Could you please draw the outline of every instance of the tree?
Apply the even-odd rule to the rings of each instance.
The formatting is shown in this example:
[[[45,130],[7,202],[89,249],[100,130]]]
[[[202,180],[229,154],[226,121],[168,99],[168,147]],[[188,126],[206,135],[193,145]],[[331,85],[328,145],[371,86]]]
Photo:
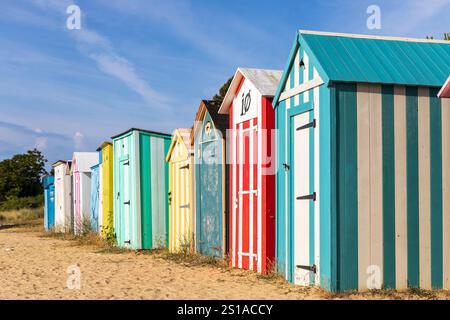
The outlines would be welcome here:
[[[233,78],[234,77],[230,77],[222,86],[219,90],[218,94],[215,95],[212,100],[219,104],[219,105],[222,104],[222,103],[230,85]]]
[[[7,159],[0,162],[0,203],[9,197],[22,197],[35,196],[41,194],[43,190],[41,182],[41,177],[48,173],[45,169],[46,160],[40,151],[35,149],[27,151],[25,154],[20,154],[14,155],[11,159]]]
[[[450,32],[448,33],[444,33],[444,35],[443,40],[450,41]],[[426,36],[426,40],[427,39],[433,40],[435,38],[432,36]]]

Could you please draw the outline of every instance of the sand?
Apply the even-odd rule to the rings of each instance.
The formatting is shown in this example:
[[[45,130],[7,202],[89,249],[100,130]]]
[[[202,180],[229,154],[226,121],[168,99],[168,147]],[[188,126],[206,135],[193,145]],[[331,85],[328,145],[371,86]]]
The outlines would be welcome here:
[[[92,246],[81,246],[73,241],[44,237],[39,227],[23,228],[0,229],[0,299],[313,299],[336,298],[392,298],[392,296],[363,295],[332,296],[317,288],[304,288],[288,284],[281,279],[264,278],[252,272],[212,266],[193,266],[165,259],[154,255],[131,252],[111,253]],[[67,282],[69,275],[66,270],[71,266],[78,266],[81,273],[80,289],[68,289]],[[418,298],[413,295],[405,295],[400,298]],[[439,296],[448,299],[448,294]]]

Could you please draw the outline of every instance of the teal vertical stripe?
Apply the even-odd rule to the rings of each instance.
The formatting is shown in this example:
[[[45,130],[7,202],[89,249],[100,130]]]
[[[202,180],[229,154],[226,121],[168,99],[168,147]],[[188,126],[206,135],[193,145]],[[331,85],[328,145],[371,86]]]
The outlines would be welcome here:
[[[442,127],[441,100],[437,97],[438,89],[431,88],[429,93],[430,97],[430,154],[431,206],[431,280],[432,288],[442,288],[443,284],[443,232],[442,228],[443,224],[442,183]]]
[[[419,287],[419,213],[418,158],[418,91],[417,87],[406,87],[406,105],[407,137],[407,242],[408,264],[407,268],[408,276],[408,285],[411,287]]]
[[[285,175],[286,175],[283,164],[287,162],[285,158],[286,138],[285,132],[286,124],[285,120],[286,112],[286,102],[282,101],[276,109],[276,121],[278,130],[277,133],[277,155],[276,159],[277,163],[277,176],[276,191],[277,195],[276,200],[276,246],[277,250],[276,255],[277,266],[280,273],[286,275],[287,270],[286,261],[286,244],[285,240],[286,234],[286,225],[285,223],[286,219],[285,194],[288,190],[285,190]]]
[[[139,146],[135,146],[140,149],[140,166],[141,164],[139,179],[140,179],[141,209],[142,244],[143,249],[153,249],[152,206],[153,199],[152,198],[151,164],[150,137],[143,134],[139,134]]]
[[[338,210],[337,219],[338,243],[338,290],[343,291],[354,290],[358,288],[358,230],[357,163],[357,105],[356,84],[336,84],[337,96],[337,194],[337,206]]]
[[[396,281],[395,272],[395,157],[394,134],[394,103],[393,86],[382,86],[382,149],[383,191],[383,258],[384,286],[387,288],[395,288]]]
[[[331,99],[332,94],[334,98],[334,89],[331,90],[324,86],[320,86],[320,97],[319,118],[320,123],[319,128],[315,133],[319,135],[320,142],[318,146],[320,150],[319,165],[320,170],[319,181],[319,190],[315,191],[319,193],[320,201],[320,223],[319,227],[320,239],[320,246],[319,250],[320,258],[320,286],[331,291],[336,291],[334,278],[336,274],[332,265],[332,260],[335,244],[334,238],[335,234],[331,218],[336,216],[332,212],[332,207],[335,211],[335,206],[330,204],[333,202],[332,197],[335,193],[330,191],[335,187],[334,178],[334,170],[331,169],[335,167],[335,157],[332,157],[332,148],[335,148],[335,103],[335,98]],[[330,108],[326,107],[330,104]]]

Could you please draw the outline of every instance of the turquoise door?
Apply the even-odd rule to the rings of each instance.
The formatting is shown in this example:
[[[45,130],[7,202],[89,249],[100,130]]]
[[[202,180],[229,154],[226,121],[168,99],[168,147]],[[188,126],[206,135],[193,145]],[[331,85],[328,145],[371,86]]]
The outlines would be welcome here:
[[[100,192],[99,170],[99,166],[96,166],[92,168],[91,173],[91,199],[90,206],[91,204],[90,213],[90,221],[92,230],[97,232],[98,231],[99,221],[98,222],[99,214]]]
[[[210,256],[222,257],[224,252],[223,241],[223,217],[224,211],[222,185],[222,150],[221,139],[217,137],[210,125],[209,130],[207,121],[205,127],[206,127],[197,145],[197,159],[196,183],[197,205],[197,251],[202,254]]]

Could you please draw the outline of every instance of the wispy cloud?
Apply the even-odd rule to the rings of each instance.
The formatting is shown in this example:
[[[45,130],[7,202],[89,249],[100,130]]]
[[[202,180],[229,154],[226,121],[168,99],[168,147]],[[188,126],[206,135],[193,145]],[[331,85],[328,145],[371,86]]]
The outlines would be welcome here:
[[[398,35],[407,34],[412,32],[417,33],[419,27],[428,21],[432,20],[436,16],[442,13],[442,10],[446,8],[448,9],[450,5],[450,0],[429,0],[425,1],[421,0],[411,0],[409,1],[402,1],[397,7],[390,6],[388,10],[383,10],[382,13],[383,29],[388,32],[394,35]],[[442,33],[449,31],[447,30],[442,30]]]
[[[80,52],[96,62],[99,70],[106,74],[114,77],[119,80],[132,90],[141,96],[141,97],[151,108],[169,110],[171,99],[159,93],[150,86],[137,72],[132,62],[117,53],[114,48],[109,39],[94,30],[88,29],[83,23],[81,30],[69,30],[65,31],[76,41],[76,46]],[[48,1],[38,0],[33,0],[33,4],[40,8],[47,8],[64,15],[67,7],[72,2],[64,0],[52,0]]]

